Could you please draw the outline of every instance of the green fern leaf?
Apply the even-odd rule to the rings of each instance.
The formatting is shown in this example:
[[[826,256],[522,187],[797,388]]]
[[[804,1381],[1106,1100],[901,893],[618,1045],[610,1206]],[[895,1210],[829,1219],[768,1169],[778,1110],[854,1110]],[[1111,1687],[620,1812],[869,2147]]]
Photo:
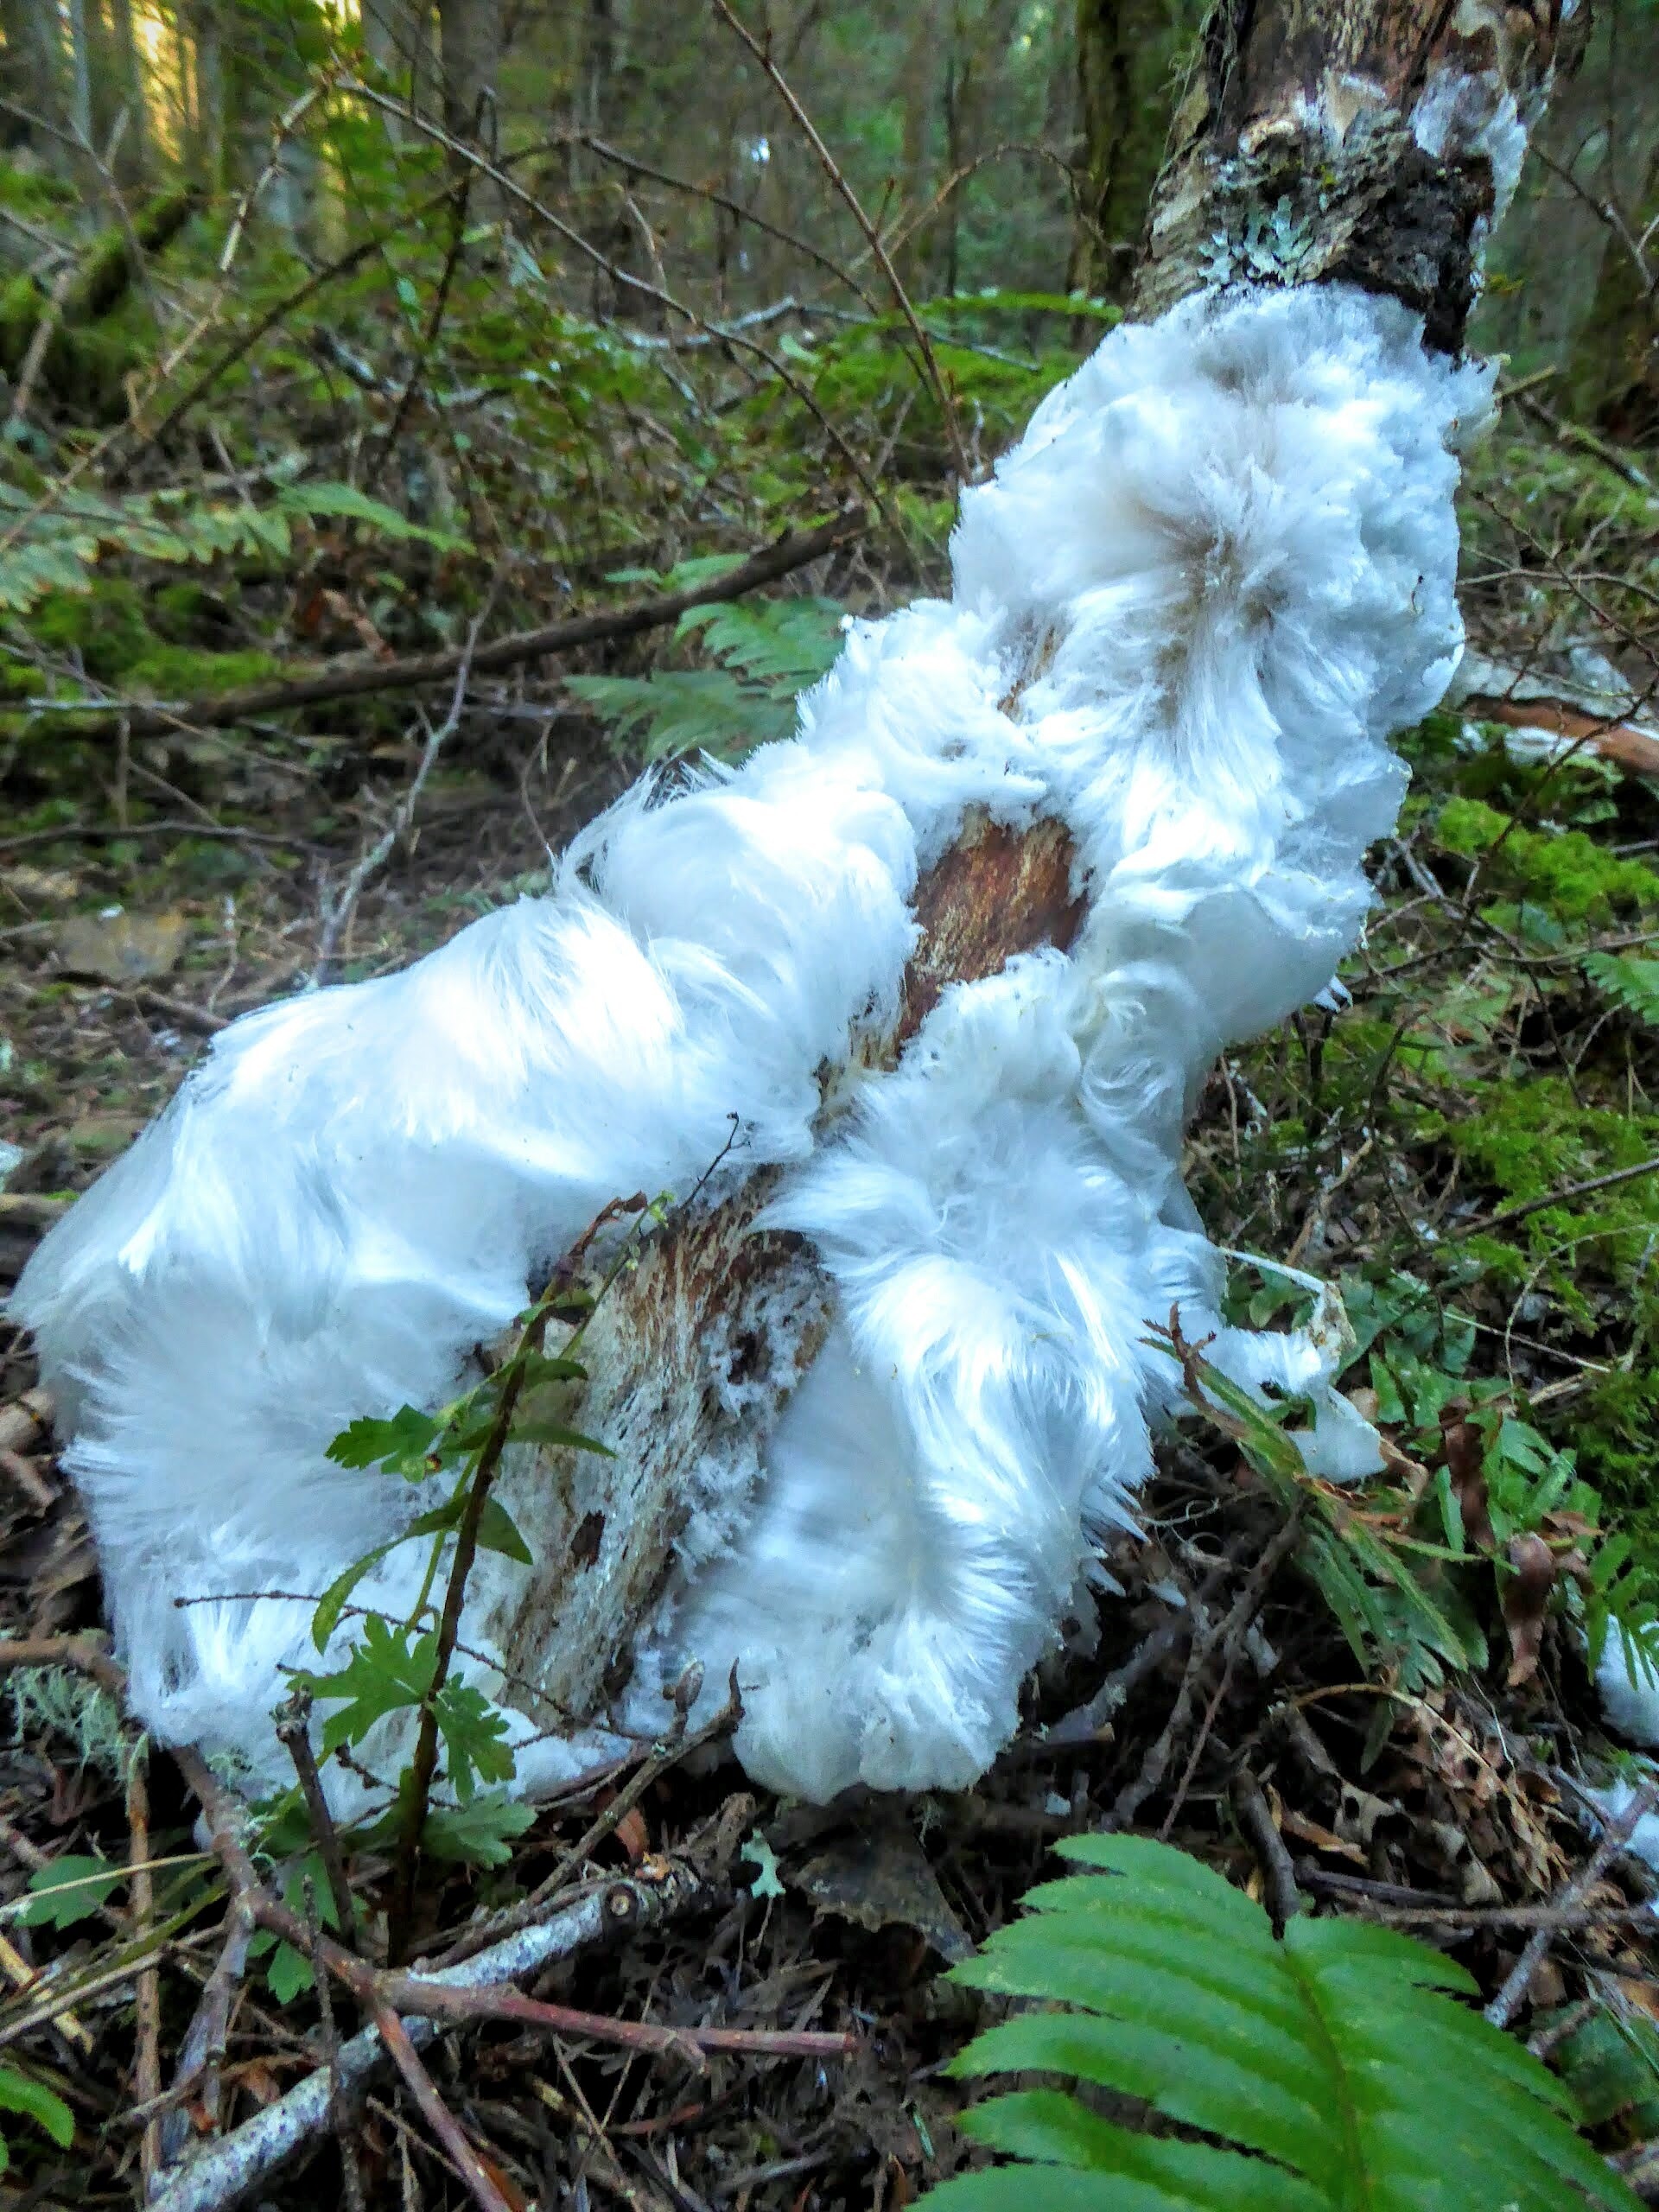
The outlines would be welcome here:
[[[1058,2075],[1144,2105],[1161,2125],[1156,2134],[1122,2125],[1059,2089],[1020,2088],[971,2109],[963,2131],[1024,2164],[956,2177],[928,2199],[945,2212],[1581,2212],[1585,2204],[1633,2209],[1630,2190],[1573,2131],[1570,2096],[1541,2063],[1457,1999],[1475,1993],[1465,1970],[1428,1947],[1381,1929],[1344,1919],[1294,1919],[1280,1940],[1263,1910],[1197,1859],[1147,1838],[1076,1837],[1058,1847],[1066,1857],[1100,1872],[1043,1884],[1028,1895],[1029,1916],[999,1931],[953,1978],[977,1987],[1077,2009],[1023,2012],[978,2037],[954,2064],[959,2075]]]
[[[824,673],[840,652],[842,611],[833,600],[803,598],[771,602],[721,603],[692,610],[681,619],[676,633],[683,639],[696,634],[720,666],[658,672],[647,677],[575,677],[568,680],[568,689],[625,737],[642,737],[647,760],[699,753],[729,760],[794,730],[797,693]],[[677,582],[696,564],[687,563],[674,574]]]
[[[1628,955],[1593,953],[1586,957],[1583,965],[1586,976],[1625,1011],[1647,1025],[1659,1027],[1659,959]]]

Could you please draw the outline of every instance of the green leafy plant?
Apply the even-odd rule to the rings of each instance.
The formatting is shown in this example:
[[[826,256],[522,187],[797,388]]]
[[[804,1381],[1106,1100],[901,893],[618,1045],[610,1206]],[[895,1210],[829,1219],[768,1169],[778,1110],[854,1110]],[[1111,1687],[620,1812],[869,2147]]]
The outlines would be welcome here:
[[[1557,2212],[1585,2206],[1634,2207],[1630,2189],[1573,2131],[1572,2096],[1536,2059],[1457,1999],[1475,1993],[1471,1978],[1436,1950],[1391,1931],[1348,1920],[1294,1917],[1278,1938],[1265,1911],[1202,1864],[1169,1846],[1133,1836],[1085,1836],[1059,1845],[1064,1857],[1096,1872],[1042,1885],[1027,1896],[1028,1916],[993,1934],[982,1954],[952,1971],[960,1984],[1071,2010],[1026,2011],[979,2036],[953,2063],[961,2077],[1055,2074],[1143,2107],[1139,2125],[1108,2114],[1071,2090],[1018,2088],[971,2108],[961,2124],[976,2139],[1021,2163],[950,2179],[928,2199],[943,2212]]]
[[[62,2098],[44,2084],[10,2063],[0,2064],[0,2113],[16,2113],[36,2123],[60,2148],[68,2148],[74,2137],[73,2113]],[[0,2173],[4,2173],[10,2166],[10,2152],[6,2137],[0,2133]]]
[[[299,1699],[327,1707],[318,1745],[323,1759],[385,1749],[385,1724],[404,1720],[394,1741],[404,1760],[382,1803],[340,1837],[346,1850],[389,1845],[396,1853],[398,1897],[406,1916],[418,1855],[489,1867],[502,1866],[534,1815],[501,1793],[517,1771],[506,1717],[479,1687],[450,1671],[466,1583],[478,1550],[494,1551],[528,1566],[532,1554],[508,1511],[490,1491],[507,1446],[529,1444],[608,1455],[610,1447],[575,1429],[569,1417],[588,1374],[578,1354],[601,1300],[633,1256],[638,1227],[624,1238],[595,1291],[576,1284],[571,1268],[610,1214],[634,1212],[645,1224],[662,1219],[664,1207],[637,1198],[607,1210],[520,1321],[505,1355],[467,1393],[431,1412],[404,1404],[388,1417],[359,1417],[332,1440],[327,1456],[346,1469],[375,1470],[412,1485],[448,1484],[439,1502],[415,1516],[399,1535],[353,1560],[316,1600],[310,1625],[314,1645],[326,1653],[346,1619],[361,1624],[339,1665],[327,1671],[297,1670],[291,1679]],[[301,1789],[269,1799],[261,1808],[260,1856],[279,1869],[289,1908],[299,1910],[308,1885],[328,1925],[338,1925]],[[428,1555],[412,1607],[403,1618],[349,1603],[362,1580],[396,1548],[424,1542]],[[266,1978],[283,2003],[311,1985],[310,1964],[289,1946],[257,1938],[252,1955],[270,1955]],[[546,1332],[556,1321],[569,1330],[559,1352],[545,1350]]]
[[[834,600],[804,597],[770,601],[739,602],[696,608],[682,617],[674,634],[683,640],[699,637],[717,665],[693,670],[659,671],[646,677],[577,677],[568,686],[624,738],[641,738],[648,760],[694,752],[727,759],[791,732],[798,694],[825,672],[840,650],[843,611]],[[685,563],[673,572],[670,588],[696,582],[728,564],[721,559]],[[629,572],[628,579],[662,582],[651,572]]]
[[[105,555],[175,565],[202,564],[226,557],[287,560],[293,550],[295,524],[322,519],[356,521],[388,542],[418,541],[442,551],[464,550],[463,538],[425,527],[350,485],[329,482],[277,484],[268,505],[207,498],[194,490],[175,487],[115,498],[82,488],[44,501],[0,481],[0,613],[24,614],[53,591],[82,592],[91,588],[93,569]]]
[[[1582,963],[1586,976],[1628,1014],[1642,1023],[1659,1027],[1659,959],[1625,954],[1592,953]]]

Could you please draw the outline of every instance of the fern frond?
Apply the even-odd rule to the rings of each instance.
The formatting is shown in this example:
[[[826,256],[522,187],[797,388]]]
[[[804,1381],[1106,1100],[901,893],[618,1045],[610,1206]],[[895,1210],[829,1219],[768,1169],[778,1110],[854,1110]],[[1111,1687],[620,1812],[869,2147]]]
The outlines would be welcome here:
[[[700,753],[728,760],[793,731],[796,694],[823,675],[840,652],[842,610],[834,600],[798,597],[777,601],[717,603],[690,611],[677,626],[677,637],[700,636],[719,667],[658,671],[646,677],[575,677],[567,688],[624,737],[642,738],[645,760]],[[674,573],[677,582],[692,563]]]
[[[1621,1007],[1643,1023],[1659,1027],[1659,959],[1632,955],[1595,953],[1586,955],[1582,964],[1586,976]]]
[[[1134,1836],[1088,1836],[1060,1844],[1063,1855],[1099,1872],[1043,1884],[1028,1895],[1029,1916],[1001,1930],[953,1978],[976,1987],[1077,2009],[1023,2012],[978,2037],[954,2063],[959,2075],[1058,2075],[1143,2105],[1165,2125],[1154,2134],[1108,2119],[1069,2092],[1025,2087],[971,2109],[961,2123],[967,2133],[1027,2164],[956,2177],[928,2200],[949,2212],[1580,2212],[1586,2203],[1629,2211],[1637,2199],[1573,2128],[1570,2096],[1539,2062],[1457,1999],[1475,1993],[1465,1971],[1428,1947],[1386,1929],[1344,1919],[1294,1919],[1279,1940],[1265,1912],[1211,1870],[1171,1847]]]

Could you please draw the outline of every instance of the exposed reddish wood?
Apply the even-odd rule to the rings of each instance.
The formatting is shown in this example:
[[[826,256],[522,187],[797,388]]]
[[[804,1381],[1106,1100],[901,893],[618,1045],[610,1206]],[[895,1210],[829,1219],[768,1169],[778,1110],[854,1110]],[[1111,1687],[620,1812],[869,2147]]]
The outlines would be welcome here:
[[[738,1508],[760,1476],[765,1448],[794,1387],[820,1349],[833,1313],[833,1290],[804,1238],[753,1228],[782,1180],[779,1170],[763,1167],[723,1200],[694,1205],[645,1245],[638,1265],[611,1288],[589,1326],[582,1353],[593,1379],[581,1402],[559,1418],[609,1446],[616,1458],[547,1448],[501,1470],[499,1494],[528,1539],[535,1567],[506,1584],[485,1624],[514,1674],[537,1684],[541,1698],[510,1683],[505,1694],[543,1726],[556,1713],[591,1720],[626,1688],[639,1635],[658,1611],[692,1514],[709,1503],[698,1471],[719,1465],[724,1509]],[[950,982],[992,976],[1014,957],[1046,944],[1070,945],[1084,911],[1071,886],[1073,845],[1063,824],[1045,820],[1019,832],[977,819],[919,883],[913,906],[923,932],[906,975],[900,1019],[891,1036],[866,1041],[858,1058],[865,1070],[891,1067]],[[845,1112],[851,1094],[839,1090],[825,1116]]]
[[[1532,700],[1472,694],[1460,702],[1459,711],[1476,720],[1496,721],[1510,727],[1547,730],[1569,739],[1582,741],[1586,750],[1637,776],[1659,777],[1659,734],[1632,721],[1609,721],[1566,702],[1541,698]]]
[[[978,980],[999,971],[1012,957],[1047,945],[1068,948],[1082,920],[1085,905],[1072,889],[1074,846],[1063,824],[1046,819],[1019,833],[1001,825],[984,824],[950,849],[918,886],[914,908],[924,933],[906,974],[896,1046],[907,1043],[952,981]]]

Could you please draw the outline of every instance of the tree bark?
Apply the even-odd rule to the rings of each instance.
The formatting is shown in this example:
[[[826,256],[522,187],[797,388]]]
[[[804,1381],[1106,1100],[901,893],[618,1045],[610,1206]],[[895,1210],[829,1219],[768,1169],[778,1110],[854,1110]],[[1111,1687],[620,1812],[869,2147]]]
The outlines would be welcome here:
[[[1283,283],[1341,280],[1399,298],[1424,317],[1430,345],[1456,353],[1474,300],[1481,245],[1513,189],[1527,131],[1541,111],[1554,67],[1576,60],[1587,25],[1584,8],[1565,26],[1558,0],[1526,9],[1472,0],[1454,13],[1427,0],[1222,0],[1205,27],[1201,64],[1173,124],[1171,161],[1159,181],[1133,297],[1137,313],[1151,317],[1204,285],[1238,279]]]
[[[1401,298],[1426,318],[1430,345],[1456,349],[1474,292],[1479,251],[1519,147],[1492,124],[1536,116],[1558,49],[1558,0],[1533,16],[1469,0],[1454,22],[1438,0],[1222,0],[1205,31],[1202,65],[1177,119],[1173,157],[1156,191],[1133,307],[1148,317],[1204,286],[1241,279],[1284,285],[1338,278]],[[759,1471],[801,1351],[821,1342],[834,1294],[804,1239],[752,1230],[773,1177],[765,1169],[725,1203],[686,1209],[609,1294],[584,1349],[594,1378],[571,1425],[618,1446],[621,1464],[551,1452],[506,1473],[504,1501],[533,1493],[543,1527],[550,1493],[564,1501],[567,1542],[549,1546],[531,1592],[516,1594],[487,1624],[520,1673],[541,1678],[577,1718],[591,1719],[626,1683],[630,1654],[672,1573],[700,1463]],[[921,931],[895,1027],[862,1048],[864,1064],[890,1067],[947,983],[995,975],[1018,952],[1070,944],[1081,918],[1071,887],[1071,843],[1063,826],[1047,820],[1020,835],[974,823],[919,886],[914,909]],[[596,1484],[625,1517],[626,1541],[599,1558]],[[1006,710],[1041,672],[1043,645],[1038,641]],[[772,1377],[772,1389],[734,1394],[728,1384]],[[824,1085],[824,1124],[839,1112],[833,1077]]]
[[[1078,86],[1088,194],[1083,215],[1076,278],[1087,290],[1121,299],[1133,279],[1138,247],[1163,154],[1166,128],[1165,85],[1174,53],[1177,26],[1166,0],[1077,0],[1076,22]]]
[[[497,142],[498,80],[502,51],[502,26],[499,0],[438,0],[442,63],[443,121],[450,135],[493,156]]]

